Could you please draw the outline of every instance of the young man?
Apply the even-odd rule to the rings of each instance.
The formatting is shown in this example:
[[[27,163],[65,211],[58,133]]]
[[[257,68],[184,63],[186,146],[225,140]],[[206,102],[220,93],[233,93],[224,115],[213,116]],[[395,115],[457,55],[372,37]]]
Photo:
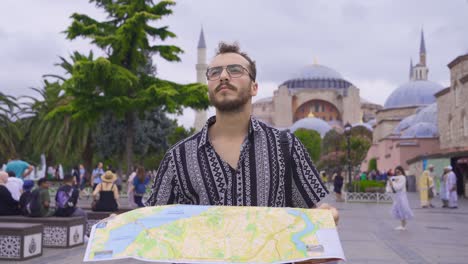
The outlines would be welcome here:
[[[11,171],[14,172],[17,178],[23,179],[28,176],[29,176],[31,172],[32,172],[34,167],[26,162],[18,159],[10,159],[7,164],[6,169],[7,172]]]
[[[50,205],[49,183],[46,178],[42,178],[38,180],[38,189],[37,191],[39,192],[38,196],[40,212],[40,217],[47,217],[52,216],[54,215],[54,211],[50,206]]]
[[[210,118],[204,128],[198,133],[173,146],[166,154],[153,181],[152,192],[146,202],[147,205],[182,204],[252,206],[287,207],[313,208],[326,196],[328,192],[303,145],[291,132],[284,134],[251,117],[251,99],[257,94],[256,71],[255,62],[246,54],[240,51],[238,46],[220,43],[218,52],[211,62],[207,71],[209,97],[212,104],[216,109],[216,116]],[[338,217],[337,209],[331,208],[336,221]],[[320,208],[330,208],[327,204]],[[281,144],[283,138],[286,143]],[[287,149],[289,154],[282,150]]]
[[[67,174],[64,177],[63,184],[57,191],[55,199],[56,203],[56,207],[55,216],[65,217],[82,216],[87,220],[87,216],[86,212],[81,209],[76,207],[79,195],[79,191],[74,185],[74,181],[75,179],[73,175]]]

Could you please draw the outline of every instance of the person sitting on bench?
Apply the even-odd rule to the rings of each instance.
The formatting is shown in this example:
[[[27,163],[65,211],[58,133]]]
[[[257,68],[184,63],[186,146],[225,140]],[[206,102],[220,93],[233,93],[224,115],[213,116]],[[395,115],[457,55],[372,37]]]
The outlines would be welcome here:
[[[55,198],[56,203],[56,207],[55,216],[64,217],[68,217],[81,216],[85,218],[85,222],[87,219],[87,215],[85,211],[80,208],[76,207],[78,200],[79,195],[79,191],[74,185],[74,176],[69,174],[65,174],[63,181],[64,184],[58,189]]]
[[[20,214],[19,209],[18,201],[14,200],[12,196],[11,192],[7,189],[6,184],[8,180],[8,175],[6,172],[0,171],[0,215],[4,216],[5,215],[16,215]]]
[[[105,211],[112,212],[118,210],[118,203],[119,195],[117,186],[114,183],[117,177],[112,171],[106,171],[101,177],[102,182],[97,185],[93,193],[94,201],[93,200],[92,211]]]

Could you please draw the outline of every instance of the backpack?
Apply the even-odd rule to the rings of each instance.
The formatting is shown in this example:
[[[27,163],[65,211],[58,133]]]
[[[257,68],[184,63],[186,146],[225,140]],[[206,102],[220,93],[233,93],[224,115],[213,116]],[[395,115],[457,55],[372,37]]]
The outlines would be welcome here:
[[[63,209],[70,208],[75,206],[75,202],[74,201],[76,197],[74,197],[74,188],[72,187],[66,186],[62,186],[57,190],[55,201],[56,199],[56,205],[57,209]],[[62,192],[64,196],[64,197],[59,196]]]
[[[27,216],[36,217],[40,217],[41,215],[40,195],[40,189],[38,188],[34,190],[33,190],[31,194],[32,195],[27,196],[25,204],[26,204],[25,208],[25,212]]]

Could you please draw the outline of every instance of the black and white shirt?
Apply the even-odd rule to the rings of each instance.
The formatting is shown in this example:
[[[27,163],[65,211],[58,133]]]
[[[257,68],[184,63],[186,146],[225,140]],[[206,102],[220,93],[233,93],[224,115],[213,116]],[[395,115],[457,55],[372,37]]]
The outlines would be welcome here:
[[[287,133],[289,144],[292,172],[289,177],[285,176],[285,167],[284,156],[280,143],[280,131],[265,124],[251,117],[248,135],[242,144],[237,169],[233,168],[218,155],[208,138],[208,128],[217,121],[213,115],[201,131],[173,146],[166,154],[161,163],[157,173],[153,180],[151,194],[145,204],[149,206],[172,204],[217,205],[247,206],[292,207],[311,208],[329,193],[322,182],[316,169],[312,162],[308,153],[302,144],[294,135]]]

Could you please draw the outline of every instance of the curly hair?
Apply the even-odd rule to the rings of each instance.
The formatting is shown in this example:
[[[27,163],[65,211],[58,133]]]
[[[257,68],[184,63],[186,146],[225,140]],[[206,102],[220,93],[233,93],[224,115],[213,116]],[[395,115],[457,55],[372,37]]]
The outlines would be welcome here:
[[[254,82],[256,79],[256,72],[257,74],[256,68],[256,64],[247,54],[247,53],[240,51],[240,47],[238,43],[236,42],[230,44],[223,42],[218,43],[218,48],[215,53],[215,56],[222,54],[229,53],[235,53],[240,55],[246,59],[249,63],[250,72],[252,76]]]

